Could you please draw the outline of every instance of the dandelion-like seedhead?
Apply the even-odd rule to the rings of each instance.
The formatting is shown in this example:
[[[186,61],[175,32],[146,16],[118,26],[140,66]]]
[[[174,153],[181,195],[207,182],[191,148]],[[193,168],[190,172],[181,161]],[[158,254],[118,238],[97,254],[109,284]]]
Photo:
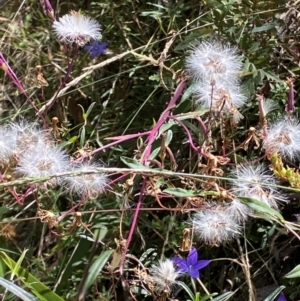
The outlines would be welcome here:
[[[218,245],[225,241],[229,241],[235,238],[241,234],[241,230],[242,228],[236,220],[232,218],[233,217],[224,210],[207,210],[196,213],[193,217],[192,222],[194,229],[195,233],[201,241],[203,241],[208,244],[214,245]]]
[[[207,80],[212,81],[220,79],[230,83],[237,83],[236,73],[240,71],[242,66],[241,60],[237,53],[237,49],[224,46],[218,42],[202,42],[198,45],[193,47],[191,52],[186,60],[186,64],[187,72],[192,76],[194,80],[199,81]]]
[[[235,180],[233,185],[231,191],[236,197],[245,197],[257,199],[271,207],[278,208],[278,202],[288,202],[288,201],[284,194],[278,191],[275,186],[276,184],[276,178],[265,169],[263,165],[249,165],[245,166],[241,165],[232,173],[232,176]]]
[[[11,138],[10,144],[14,145],[14,151],[17,156],[23,152],[28,148],[40,143],[43,143],[43,141],[50,140],[50,138],[46,131],[42,130],[38,123],[33,122],[29,122],[25,120],[21,120],[20,122],[13,122],[8,125],[6,129],[8,131]]]
[[[272,111],[273,111],[279,108],[278,104],[277,104],[271,100],[270,100],[263,98],[260,102],[260,106],[262,111],[262,115],[265,117],[266,115]]]
[[[286,120],[281,120],[271,124],[268,130],[267,136],[264,141],[263,145],[267,153],[277,153],[286,159],[293,160],[300,157],[300,125],[298,120],[294,119],[284,119]]]
[[[199,83],[198,87],[195,90],[196,103],[201,104],[204,108],[208,108],[214,111],[229,113],[233,114],[235,110],[241,108],[245,103],[247,99],[241,92],[241,90],[238,84],[234,85],[227,84],[223,81],[217,81],[212,85],[208,82]]]
[[[152,282],[155,284],[155,288],[158,293],[163,292],[161,291],[166,290],[171,291],[172,287],[176,284],[178,276],[182,273],[176,270],[173,261],[169,259],[164,259],[166,260],[159,260],[158,264],[157,265],[153,265],[150,269],[150,273]]]
[[[226,212],[235,220],[239,223],[246,221],[251,213],[251,209],[246,205],[241,202],[237,199],[234,199],[226,209]]]
[[[82,175],[66,177],[64,177],[63,181],[66,185],[68,191],[72,194],[79,195],[86,199],[94,199],[98,197],[98,195],[104,192],[108,181],[108,179],[106,175],[102,173],[92,173],[84,174],[100,166],[95,163],[88,162],[84,162],[79,165],[74,166],[72,170],[78,172],[82,172]]]
[[[9,131],[6,130],[8,129],[2,128],[0,130],[0,163],[7,163],[13,155],[14,154],[15,146],[15,141],[11,135]]]
[[[16,168],[16,173],[28,177],[41,177],[48,176],[67,171],[69,163],[69,159],[66,153],[58,147],[52,146],[44,142],[40,141],[40,142],[30,147],[18,157],[18,164]]]
[[[53,26],[54,31],[58,38],[63,42],[71,44],[75,43],[80,46],[83,46],[92,40],[96,40],[101,39],[102,36],[100,32],[101,27],[99,23],[95,20],[87,16],[80,14],[79,12],[71,11],[71,13],[63,16],[58,21],[54,21]]]

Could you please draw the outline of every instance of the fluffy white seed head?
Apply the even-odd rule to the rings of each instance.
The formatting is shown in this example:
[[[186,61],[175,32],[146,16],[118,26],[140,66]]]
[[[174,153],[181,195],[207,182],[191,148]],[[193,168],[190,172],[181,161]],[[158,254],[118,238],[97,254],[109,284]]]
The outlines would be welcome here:
[[[20,155],[18,159],[18,164],[16,168],[16,173],[28,177],[40,177],[54,175],[63,172],[67,171],[68,166],[69,162],[69,158],[64,151],[57,147],[52,146],[44,142],[40,141],[40,142],[36,144],[29,148]]]
[[[236,110],[242,107],[245,103],[247,99],[242,93],[240,88],[238,84],[233,85],[231,84],[227,84],[223,81],[215,81],[212,86],[209,81],[205,81],[200,83],[195,90],[196,103],[200,104],[205,108],[211,109],[212,111],[229,113],[230,114],[234,114]]]
[[[63,42],[71,44],[75,43],[80,46],[84,46],[86,44],[91,40],[99,40],[102,36],[100,32],[100,24],[95,20],[87,16],[80,14],[79,12],[71,11],[71,13],[63,16],[58,21],[54,21],[53,26],[54,31],[58,38]]]
[[[276,178],[265,169],[263,165],[249,165],[245,166],[241,165],[232,173],[232,177],[236,180],[233,183],[231,191],[236,197],[244,197],[253,198],[258,200],[264,203],[273,208],[278,208],[278,202],[288,202],[288,201],[284,194],[278,191],[275,186],[276,184]]]
[[[214,245],[218,245],[225,241],[229,241],[235,238],[241,234],[241,226],[236,220],[232,218],[230,214],[224,210],[206,210],[198,212],[194,215],[192,221],[195,233],[200,240],[208,244]]]
[[[77,176],[64,177],[63,181],[66,185],[67,189],[71,194],[75,194],[80,196],[86,199],[93,199],[97,198],[100,194],[104,192],[107,186],[108,178],[105,174],[101,173],[89,173],[93,170],[100,166],[95,163],[92,163],[88,161],[80,164],[76,166],[74,166],[72,170],[78,172],[82,172],[82,174]]]
[[[264,141],[263,145],[267,153],[277,153],[286,159],[293,160],[300,157],[300,125],[298,121],[294,119],[284,119],[286,120],[281,120],[274,123],[270,125],[266,139]]]
[[[34,122],[29,122],[25,120],[21,120],[20,122],[13,122],[9,124],[6,128],[7,131],[11,137],[12,141],[9,143],[14,146],[14,152],[16,156],[18,156],[28,149],[39,143],[43,144],[43,141],[48,141],[50,144],[50,138],[46,131],[42,130],[38,124]]]
[[[230,216],[231,217],[239,223],[241,223],[247,220],[249,216],[250,213],[251,215],[251,210],[248,206],[244,204],[240,201],[238,199],[234,199],[226,209],[226,211]]]
[[[15,146],[15,139],[7,129],[8,128],[1,128],[0,131],[0,163],[7,163],[13,155],[14,154]]]
[[[272,111],[277,110],[279,108],[278,104],[269,99],[262,98],[260,102],[260,104],[263,116],[265,116]]]
[[[156,291],[159,293],[165,290],[170,291],[171,291],[172,287],[176,284],[178,276],[180,275],[180,271],[176,271],[173,261],[169,259],[164,259],[166,260],[159,260],[158,264],[151,267],[150,270],[151,279],[155,286]]]
[[[237,53],[237,49],[224,46],[218,42],[200,42],[197,46],[193,47],[191,52],[186,61],[186,68],[188,73],[192,76],[194,80],[198,81],[209,80],[209,81],[221,79],[225,80],[228,82],[233,83],[237,82],[236,73],[241,70],[242,64],[240,58]]]

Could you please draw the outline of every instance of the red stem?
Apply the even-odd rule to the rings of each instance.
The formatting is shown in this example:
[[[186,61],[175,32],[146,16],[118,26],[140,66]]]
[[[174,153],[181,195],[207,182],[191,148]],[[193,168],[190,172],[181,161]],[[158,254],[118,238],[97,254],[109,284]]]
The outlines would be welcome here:
[[[146,185],[146,179],[144,179],[143,182],[141,189],[141,190],[136,208],[131,225],[127,240],[126,239],[126,244],[124,252],[123,252],[120,264],[120,269],[119,269],[121,276],[123,272],[123,266],[128,248],[132,238],[137,222],[138,215],[140,210],[144,193],[144,192]]]
[[[160,128],[164,123],[170,115],[170,111],[175,107],[176,102],[181,94],[186,85],[187,81],[185,80],[181,82],[180,83],[176,89],[174,95],[171,99],[167,107],[163,113],[161,115],[155,126],[154,126],[145,142],[146,143],[148,143],[143,154],[142,155],[141,159],[141,163],[146,163],[151,153],[152,147],[152,145],[156,138],[156,136]]]

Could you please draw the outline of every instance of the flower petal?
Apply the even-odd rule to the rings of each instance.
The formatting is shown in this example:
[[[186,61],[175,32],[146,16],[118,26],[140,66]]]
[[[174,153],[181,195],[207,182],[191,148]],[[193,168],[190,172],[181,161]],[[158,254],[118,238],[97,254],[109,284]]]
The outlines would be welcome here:
[[[180,271],[180,272],[187,273],[188,273],[189,269],[187,265],[187,264],[186,260],[180,257],[175,257],[171,259],[173,260],[173,261],[177,266]]]
[[[200,270],[207,266],[211,261],[209,260],[200,260],[196,262],[192,267],[193,269]]]
[[[192,248],[194,249],[191,249],[186,260],[187,262],[187,266],[194,266],[195,262],[196,264],[198,260],[198,254],[196,248]]]
[[[106,42],[100,43],[97,41],[93,41],[92,44],[84,46],[84,50],[90,52],[92,58],[95,58],[98,54],[102,54],[106,52],[106,47],[107,49],[108,43]]]
[[[198,269],[196,269],[192,268],[189,272],[188,274],[192,277],[195,278],[199,278],[200,274]]]
[[[284,295],[285,294],[281,293],[280,294],[278,297],[277,301],[287,301],[287,300]]]

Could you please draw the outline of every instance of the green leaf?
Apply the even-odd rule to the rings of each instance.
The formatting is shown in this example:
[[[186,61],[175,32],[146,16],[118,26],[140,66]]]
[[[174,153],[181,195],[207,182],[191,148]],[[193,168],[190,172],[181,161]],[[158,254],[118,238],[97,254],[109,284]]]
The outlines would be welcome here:
[[[68,139],[69,144],[70,143],[74,143],[78,138],[78,136],[72,136],[72,137]]]
[[[1,277],[0,278],[0,285],[1,285],[16,296],[17,296],[23,300],[24,301],[38,301],[38,299],[31,294],[26,291],[25,290],[14,283],[5,279]]]
[[[64,256],[60,261],[59,280],[58,284],[56,281],[56,288],[55,290],[57,294],[62,294],[69,286],[69,280],[72,276],[77,262],[83,263],[83,259],[88,256],[89,253],[95,239],[93,239],[93,242],[87,239],[79,239],[79,240],[72,254],[64,255]]]
[[[198,135],[200,135],[198,134],[202,132],[199,132],[199,128],[192,123],[188,121],[185,120],[181,122],[187,127],[194,133]]]
[[[90,286],[94,284],[99,274],[110,257],[113,254],[114,250],[105,250],[105,251],[101,253],[99,257],[94,261],[89,270],[88,276],[83,286],[83,294],[87,291]]]
[[[218,295],[217,293],[214,293],[210,295],[207,295],[201,298],[200,301],[205,301],[211,299],[211,297]],[[196,295],[197,298],[197,294],[199,294],[198,292]]]
[[[145,11],[141,13],[141,16],[149,16],[155,18],[159,17],[159,16],[163,15],[163,13],[158,11]]]
[[[275,300],[275,299],[285,287],[286,286],[281,286],[279,287],[273,292],[265,299],[262,301],[271,301]]]
[[[194,83],[190,85],[185,91],[182,96],[179,104],[180,104],[185,101],[189,98],[190,98],[193,93],[194,93],[196,89],[199,84],[198,83]]]
[[[18,273],[17,272],[21,266],[22,263],[26,253],[27,253],[28,249],[26,250],[24,250],[18,260],[15,266],[12,271],[11,275],[10,280],[13,280],[14,276]]]
[[[159,132],[158,136],[162,135],[160,134],[166,131],[172,127],[173,125],[177,125],[177,123],[173,120],[171,120],[161,126],[159,130]]]
[[[205,301],[211,299],[212,297],[217,295],[217,293],[212,293],[214,294],[207,295],[201,298],[200,301]],[[197,292],[196,296],[197,298],[197,294],[198,294]]]
[[[190,289],[184,282],[178,281],[177,283],[184,289],[191,299],[191,300],[195,300],[195,296]]]
[[[212,299],[212,301],[219,301],[228,300],[228,298],[232,296],[234,293],[230,291],[228,292],[227,292],[217,297]]]
[[[85,127],[83,127],[81,128],[80,139],[80,147],[83,148],[85,144],[86,135],[86,131]]]
[[[168,188],[162,191],[165,193],[167,193],[177,197],[193,197],[197,196],[202,195],[201,193],[196,191],[183,189],[181,188]]]
[[[276,26],[276,24],[274,23],[268,23],[270,24],[265,24],[259,27],[255,27],[252,31],[251,29],[251,33],[256,33],[270,30],[274,29]]]
[[[170,130],[168,130],[167,133],[165,143],[167,146],[169,145],[173,137],[173,132]]]
[[[128,166],[128,167],[136,169],[149,169],[146,167],[138,161],[127,157],[121,156],[120,158],[122,162]]]
[[[245,203],[247,205],[251,208],[259,213],[261,213],[266,216],[273,220],[278,221],[278,220],[283,223],[285,222],[284,218],[282,216],[279,212],[274,209],[270,207],[266,204],[258,200],[251,198],[242,197],[238,197],[238,199]]]
[[[154,260],[156,259],[157,255],[157,250],[154,248],[150,248],[146,250],[140,257],[140,261],[144,263],[145,266],[150,265],[153,261]]]
[[[108,228],[104,225],[98,224],[100,225],[97,225],[93,226],[93,229],[95,229],[94,234],[94,239],[100,241],[102,241],[105,237],[108,232]]]
[[[295,268],[284,276],[286,278],[296,278],[300,277],[300,265],[297,265]]]
[[[86,113],[85,112],[86,118],[87,118],[90,114],[92,110],[96,103],[97,102],[93,102],[89,107]]]
[[[14,271],[17,276],[21,282],[22,281],[39,299],[39,300],[46,301],[65,301],[61,297],[56,294],[48,287],[41,282],[26,270],[19,266],[16,270],[17,263],[12,259],[5,253],[1,251],[0,252],[0,258],[4,261],[11,271]]]
[[[151,160],[155,159],[160,152],[161,148],[162,147],[157,147],[159,148],[155,148],[150,155],[149,158]]]

